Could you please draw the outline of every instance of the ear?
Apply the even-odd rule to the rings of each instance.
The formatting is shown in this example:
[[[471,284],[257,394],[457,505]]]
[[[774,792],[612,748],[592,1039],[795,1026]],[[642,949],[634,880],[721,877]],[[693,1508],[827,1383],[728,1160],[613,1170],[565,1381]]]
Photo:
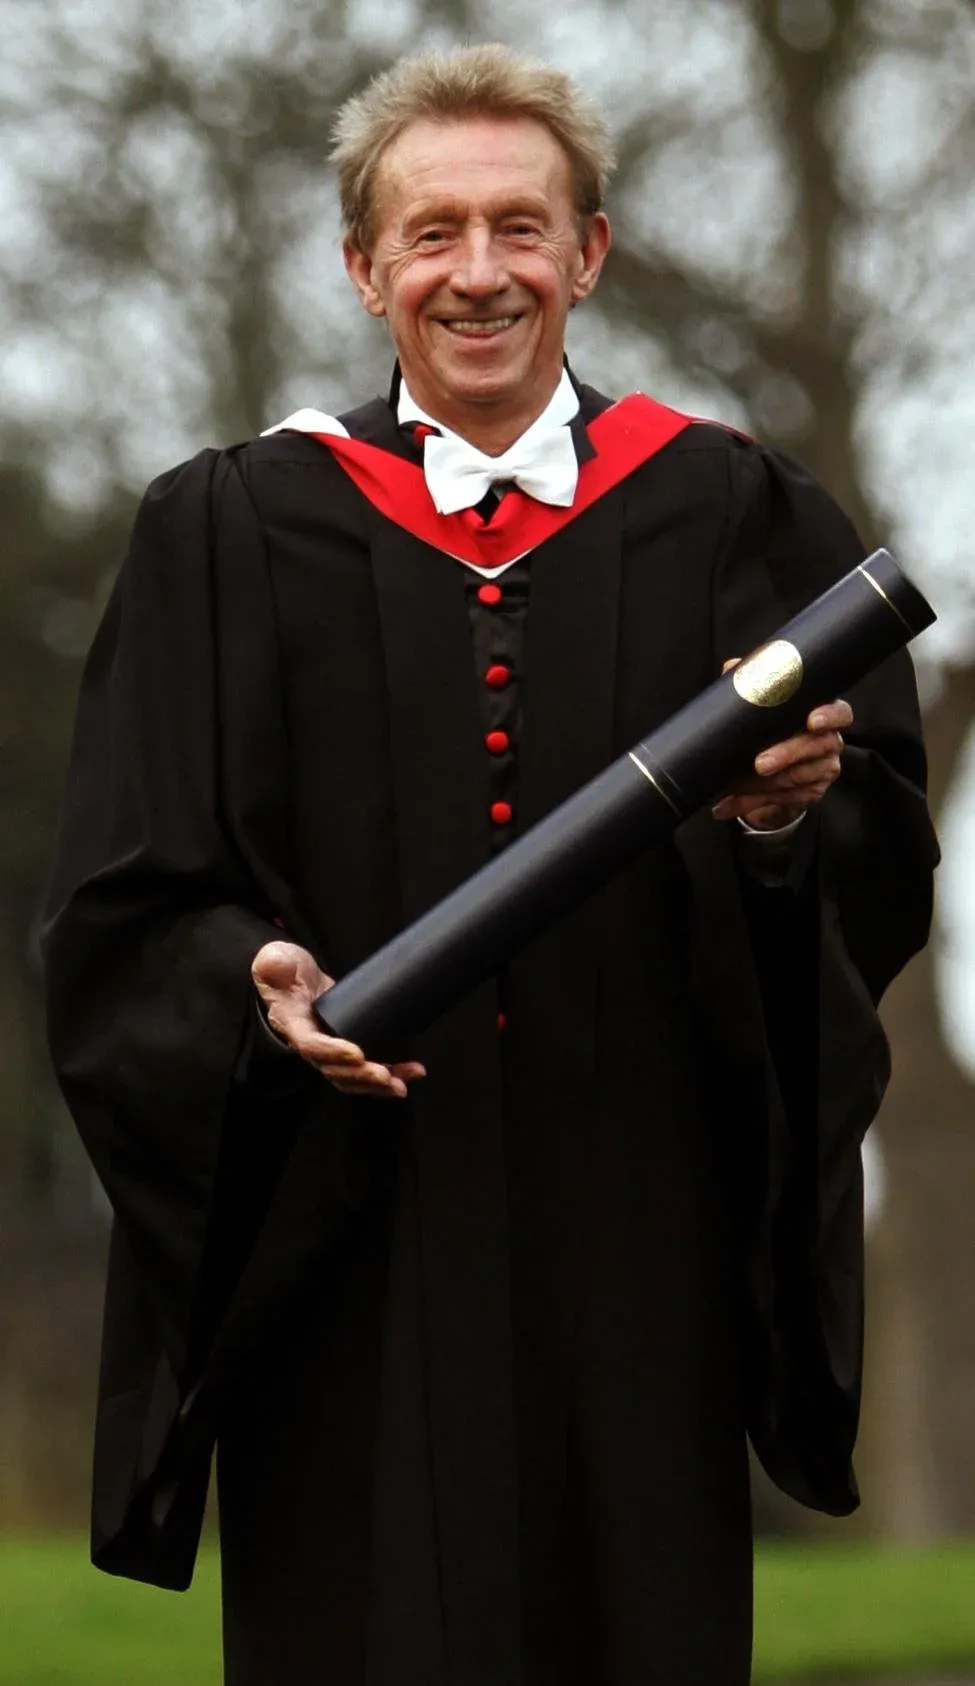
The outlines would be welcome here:
[[[604,262],[612,243],[610,224],[604,213],[598,212],[590,219],[580,244],[580,256],[581,266],[572,287],[572,302],[580,302],[589,297],[596,285]]]
[[[382,317],[386,314],[385,305],[374,277],[374,268],[371,257],[347,238],[343,245],[343,257],[346,270],[362,305],[371,316]]]

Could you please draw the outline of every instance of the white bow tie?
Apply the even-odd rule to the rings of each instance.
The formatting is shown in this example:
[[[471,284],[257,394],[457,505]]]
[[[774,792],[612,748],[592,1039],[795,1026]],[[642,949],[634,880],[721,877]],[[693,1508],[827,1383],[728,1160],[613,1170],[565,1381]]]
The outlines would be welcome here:
[[[494,483],[511,482],[539,501],[568,508],[573,504],[578,478],[578,461],[570,429],[563,425],[533,435],[531,431],[499,457],[487,456],[458,436],[428,435],[424,443],[424,474],[433,501],[439,513],[448,514],[478,504]]]

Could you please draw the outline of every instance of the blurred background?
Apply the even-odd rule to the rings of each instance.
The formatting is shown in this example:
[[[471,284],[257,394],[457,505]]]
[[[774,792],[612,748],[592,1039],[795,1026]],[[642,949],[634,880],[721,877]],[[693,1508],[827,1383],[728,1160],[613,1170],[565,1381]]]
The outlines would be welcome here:
[[[357,309],[341,268],[336,188],[325,156],[336,107],[403,50],[498,38],[568,69],[605,105],[621,156],[610,206],[617,240],[596,300],[574,315],[570,348],[578,373],[612,393],[638,388],[786,447],[810,465],[857,520],[867,546],[887,541],[933,599],[942,619],[917,649],[929,737],[932,791],[946,850],[935,941],[892,991],[885,1008],[897,1075],[867,1148],[870,1219],[869,1358],[860,1469],[864,1508],[842,1531],[853,1583],[863,1591],[877,1560],[894,1566],[875,1594],[874,1629],[890,1628],[883,1587],[902,1611],[920,1574],[952,1609],[942,1649],[836,1653],[852,1669],[917,1660],[975,1667],[975,1558],[942,1546],[975,1534],[975,771],[975,585],[969,547],[975,329],[975,11],[967,0],[574,0],[557,7],[483,0],[0,0],[0,863],[0,1522],[9,1601],[39,1658],[53,1574],[16,1542],[84,1530],[106,1211],[48,1075],[42,1039],[36,933],[81,665],[146,480],[204,444],[240,441],[304,404],[336,411],[387,387],[391,355],[382,330]],[[768,1548],[759,1658],[789,1601],[787,1564],[827,1563],[836,1530],[757,1486],[760,1530],[795,1547]],[[33,1675],[23,1659],[9,1680],[87,1681],[82,1661]],[[109,1661],[89,1676],[102,1682],[177,1679]],[[773,1676],[832,1663],[789,1651]],[[45,1559],[69,1582],[84,1547]],[[926,1604],[917,1622],[931,1636],[940,1621]],[[809,1569],[795,1583],[808,1604],[816,1576]],[[809,1627],[837,1605],[824,1592]]]

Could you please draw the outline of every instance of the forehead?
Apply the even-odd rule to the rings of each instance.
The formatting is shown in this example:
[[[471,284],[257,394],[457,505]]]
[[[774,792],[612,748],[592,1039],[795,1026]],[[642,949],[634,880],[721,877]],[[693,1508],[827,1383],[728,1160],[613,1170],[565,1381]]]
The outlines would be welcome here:
[[[562,147],[545,125],[530,118],[474,117],[443,121],[421,120],[410,124],[387,149],[381,159],[376,182],[376,207],[380,220],[409,213],[411,207],[440,199],[474,207],[504,202],[507,197],[531,197],[548,202],[557,212],[572,207],[572,168]]]

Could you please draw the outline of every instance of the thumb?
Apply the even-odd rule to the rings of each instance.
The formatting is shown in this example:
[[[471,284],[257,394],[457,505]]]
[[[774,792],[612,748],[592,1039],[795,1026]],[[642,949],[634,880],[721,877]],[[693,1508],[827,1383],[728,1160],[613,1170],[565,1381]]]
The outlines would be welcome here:
[[[733,668],[740,664],[741,658],[736,656],[728,659],[723,662],[722,669],[722,674],[726,673]]]
[[[283,990],[291,988],[297,980],[302,959],[306,957],[304,951],[296,945],[281,941],[273,941],[260,948],[252,963],[251,973],[254,983],[263,995],[269,990]]]

